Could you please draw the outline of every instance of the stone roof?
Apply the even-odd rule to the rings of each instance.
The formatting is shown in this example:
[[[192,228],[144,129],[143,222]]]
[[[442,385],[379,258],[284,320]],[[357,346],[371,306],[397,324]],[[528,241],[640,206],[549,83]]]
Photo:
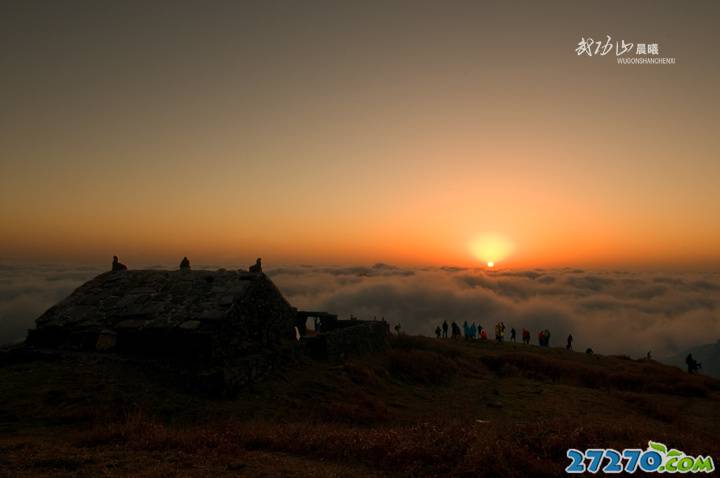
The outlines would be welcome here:
[[[164,349],[171,342],[183,343],[180,349],[194,348],[206,338],[204,347],[230,352],[269,345],[293,334],[295,311],[265,274],[220,270],[216,271],[194,270],[169,271],[161,270],[129,270],[103,273],[75,290],[71,295],[41,315],[36,321],[36,330],[30,332],[27,342],[31,344],[79,348],[108,347],[107,337],[116,334],[118,345],[125,349],[146,348],[148,337],[153,337],[158,349]]]

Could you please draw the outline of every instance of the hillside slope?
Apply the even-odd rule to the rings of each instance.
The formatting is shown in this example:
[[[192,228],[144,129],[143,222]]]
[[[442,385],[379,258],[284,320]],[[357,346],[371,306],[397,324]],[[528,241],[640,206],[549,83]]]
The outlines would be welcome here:
[[[703,376],[691,376],[674,367],[647,360],[640,361],[520,345],[441,340],[404,336],[392,338],[390,350],[334,363],[305,359],[232,399],[214,399],[193,393],[171,367],[159,362],[138,361],[109,354],[45,353],[22,357],[6,353],[0,360],[0,463],[13,476],[278,476],[562,476],[568,463],[564,452],[570,447],[647,447],[647,440],[659,440],[688,453],[720,455],[720,381]]]

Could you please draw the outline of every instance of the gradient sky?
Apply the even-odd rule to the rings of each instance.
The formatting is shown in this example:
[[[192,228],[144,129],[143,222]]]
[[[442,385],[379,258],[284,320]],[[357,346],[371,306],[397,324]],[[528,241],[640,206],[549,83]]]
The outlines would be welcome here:
[[[272,263],[350,263],[383,261],[401,264],[477,264],[472,245],[478,236],[502,237],[514,247],[499,263],[505,266],[585,266],[717,269],[720,264],[720,129],[718,125],[720,72],[720,1],[550,2],[379,2],[209,2],[9,1],[0,6],[0,261],[105,261],[116,253],[128,264],[176,262],[185,254],[197,262],[233,263],[253,260],[258,254]],[[574,50],[581,37],[605,38],[607,33],[615,40],[659,44],[661,57],[676,57],[676,65],[618,65],[614,57],[578,57]]]

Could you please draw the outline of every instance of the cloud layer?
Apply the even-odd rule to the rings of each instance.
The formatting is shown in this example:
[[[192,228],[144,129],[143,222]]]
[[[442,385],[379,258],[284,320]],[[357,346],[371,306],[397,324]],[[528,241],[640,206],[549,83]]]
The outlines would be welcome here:
[[[384,317],[393,324],[400,323],[407,333],[432,335],[435,326],[444,320],[476,322],[487,328],[502,320],[509,327],[530,329],[535,340],[537,331],[546,328],[551,330],[554,345],[562,345],[569,332],[576,338],[576,350],[591,347],[597,352],[640,355],[652,350],[657,356],[673,353],[688,346],[716,341],[720,336],[720,274],[668,274],[586,271],[576,269],[492,271],[452,268],[405,269],[380,264],[366,268],[324,268],[302,267],[278,269],[268,272],[293,304],[301,308],[328,310],[347,316],[353,314],[361,318]]]
[[[674,353],[687,347],[716,341],[720,336],[720,274],[666,274],[629,272],[587,271],[575,269],[486,271],[451,267],[441,268],[399,268],[384,263],[369,267],[327,267],[297,266],[272,269],[267,272],[292,304],[302,309],[332,311],[345,318],[352,314],[360,318],[384,317],[392,324],[400,323],[406,333],[432,335],[435,327],[444,320],[476,322],[487,328],[502,320],[509,327],[530,329],[535,342],[537,330],[548,328],[552,333],[551,344],[562,345],[569,332],[576,338],[576,350],[591,347],[597,352],[641,355],[651,349],[656,356]],[[0,265],[0,344],[12,343],[23,339],[39,315],[84,282],[102,271],[96,267],[71,267],[43,266],[23,267]]]
[[[75,288],[96,275],[102,271],[94,267],[73,267],[48,265],[26,266],[13,266],[0,264],[0,344],[7,344],[21,341],[25,338],[28,329],[34,327],[34,320],[51,306],[58,302],[71,293]]]

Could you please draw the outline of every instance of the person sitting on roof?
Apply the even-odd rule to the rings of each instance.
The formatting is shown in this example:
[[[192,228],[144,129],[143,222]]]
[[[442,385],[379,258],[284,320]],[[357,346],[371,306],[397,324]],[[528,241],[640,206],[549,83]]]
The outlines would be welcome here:
[[[122,271],[127,270],[127,266],[119,262],[118,256],[113,256],[112,267],[111,271]]]
[[[255,264],[249,267],[249,272],[254,273],[262,273],[262,271],[261,258],[257,258]]]
[[[179,266],[180,270],[190,270],[190,263],[187,257],[183,257],[183,258],[181,261]]]

